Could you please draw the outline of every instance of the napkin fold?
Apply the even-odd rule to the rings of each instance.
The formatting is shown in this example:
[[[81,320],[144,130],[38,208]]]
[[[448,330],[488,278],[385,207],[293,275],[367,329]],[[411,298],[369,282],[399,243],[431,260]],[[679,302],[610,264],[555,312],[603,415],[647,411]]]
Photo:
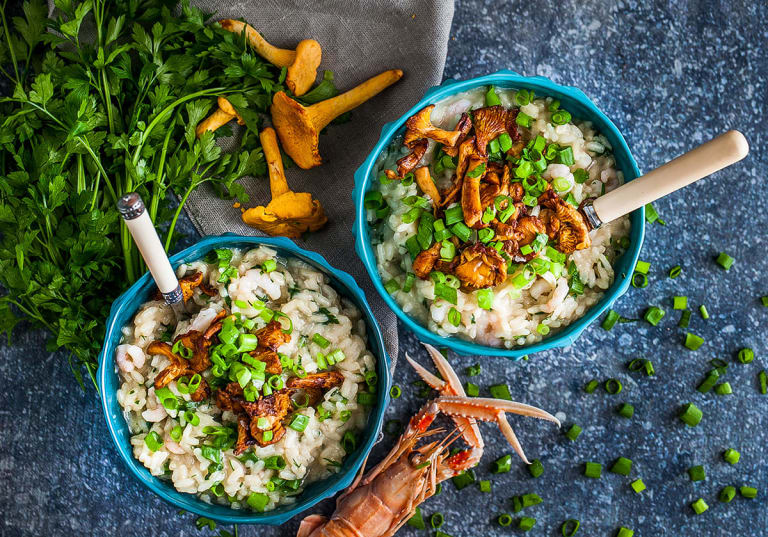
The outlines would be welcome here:
[[[387,348],[394,365],[398,355],[397,319],[377,294],[370,278],[355,252],[352,232],[355,210],[351,196],[354,186],[353,175],[377,142],[383,125],[398,118],[419,100],[428,88],[441,83],[454,7],[453,0],[306,0],[265,0],[238,2],[203,0],[194,4],[220,18],[244,18],[272,44],[284,48],[294,48],[298,40],[314,38],[322,45],[323,57],[320,69],[334,71],[336,85],[342,92],[387,69],[398,68],[405,72],[401,80],[352,112],[351,122],[331,126],[320,137],[320,151],[324,164],[311,170],[303,170],[295,167],[285,171],[292,191],[310,192],[321,201],[329,220],[325,228],[296,241],[301,247],[318,252],[333,266],[351,274],[363,290],[381,327]],[[244,224],[232,201],[219,199],[205,183],[189,197],[185,209],[200,234],[213,235],[228,232],[245,235],[262,235],[259,231]],[[250,198],[249,206],[266,205],[270,199],[269,182],[264,178],[245,178],[241,181]]]

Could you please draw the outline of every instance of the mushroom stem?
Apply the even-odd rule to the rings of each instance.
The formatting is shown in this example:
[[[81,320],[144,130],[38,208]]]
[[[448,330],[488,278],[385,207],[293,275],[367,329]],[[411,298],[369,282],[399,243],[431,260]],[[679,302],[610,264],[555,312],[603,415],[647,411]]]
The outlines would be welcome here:
[[[276,134],[276,131],[272,128],[264,128],[260,134],[260,139],[268,167],[269,180],[272,199],[274,199],[286,192],[290,191],[285,174]]]
[[[321,130],[337,117],[357,107],[376,95],[400,79],[404,73],[399,69],[392,69],[381,73],[371,78],[354,88],[335,97],[317,103],[307,108],[313,119],[313,123],[317,130]]]
[[[251,45],[259,55],[274,65],[280,67],[287,67],[294,63],[296,56],[296,51],[278,48],[270,44],[250,25],[241,21],[229,19],[224,19],[219,21],[223,29],[231,32],[241,34],[245,28],[245,34]]]
[[[218,109],[211,114],[208,118],[199,123],[196,129],[196,136],[199,138],[206,130],[214,131],[227,123],[236,117],[241,126],[244,122],[229,101],[223,97],[218,97]]]

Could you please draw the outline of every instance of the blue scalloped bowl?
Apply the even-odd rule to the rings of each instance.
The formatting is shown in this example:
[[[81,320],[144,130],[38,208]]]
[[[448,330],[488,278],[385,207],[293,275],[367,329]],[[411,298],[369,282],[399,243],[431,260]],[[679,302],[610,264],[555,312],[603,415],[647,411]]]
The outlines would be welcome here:
[[[121,337],[121,328],[128,324],[140,306],[147,301],[156,286],[148,273],[143,276],[112,304],[104,344],[99,359],[98,381],[103,409],[109,432],[123,461],[140,482],[163,499],[180,508],[221,522],[278,525],[349,486],[372,448],[380,430],[385,410],[389,402],[389,390],[391,382],[390,361],[386,353],[382,334],[362,291],[351,276],[345,272],[332,268],[320,255],[301,249],[288,239],[281,238],[250,237],[227,234],[222,236],[208,237],[170,258],[173,266],[199,259],[215,248],[248,248],[264,245],[274,248],[280,255],[299,258],[328,275],[334,288],[360,309],[366,322],[368,345],[377,359],[377,372],[380,384],[376,408],[371,411],[364,432],[364,440],[356,450],[346,458],[339,472],[322,481],[311,484],[298,498],[295,504],[283,506],[265,513],[234,510],[224,506],[205,503],[193,495],[179,492],[169,483],[151,475],[143,465],[133,457],[129,431],[116,396],[119,380],[112,357]]]
[[[631,247],[615,264],[616,277],[614,283],[605,293],[601,300],[581,317],[556,334],[538,343],[509,349],[486,346],[453,337],[445,337],[437,335],[406,314],[386,291],[378,273],[375,255],[370,243],[370,231],[364,206],[364,196],[376,179],[374,175],[375,164],[380,155],[388,148],[393,138],[403,133],[407,119],[425,106],[436,103],[452,95],[483,86],[492,85],[502,88],[530,89],[540,96],[551,96],[560,100],[563,107],[571,112],[574,117],[592,121],[598,129],[611,143],[618,166],[627,181],[637,178],[640,174],[635,160],[623,136],[614,124],[595,105],[580,89],[558,85],[543,77],[524,77],[512,71],[504,70],[493,74],[463,81],[447,80],[442,85],[431,88],[421,100],[399,119],[384,126],[379,141],[355,174],[355,186],[353,197],[356,209],[356,219],[354,227],[355,247],[379,294],[405,325],[424,341],[440,347],[447,347],[460,354],[501,356],[516,360],[527,354],[570,345],[602,313],[628,290],[633,268],[637,262],[644,235],[644,208],[638,209],[631,214]]]

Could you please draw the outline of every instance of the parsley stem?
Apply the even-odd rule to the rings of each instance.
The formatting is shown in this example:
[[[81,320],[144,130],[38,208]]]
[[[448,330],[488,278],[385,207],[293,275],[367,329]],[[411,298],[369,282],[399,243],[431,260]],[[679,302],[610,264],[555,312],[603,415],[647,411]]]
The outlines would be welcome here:
[[[14,69],[16,79],[15,81],[18,86],[20,84],[20,80],[17,62],[15,55],[14,47],[11,42],[9,32],[7,21],[5,16],[7,0],[3,2],[2,10],[0,8],[0,18],[1,18],[5,35],[8,46],[8,48]]]

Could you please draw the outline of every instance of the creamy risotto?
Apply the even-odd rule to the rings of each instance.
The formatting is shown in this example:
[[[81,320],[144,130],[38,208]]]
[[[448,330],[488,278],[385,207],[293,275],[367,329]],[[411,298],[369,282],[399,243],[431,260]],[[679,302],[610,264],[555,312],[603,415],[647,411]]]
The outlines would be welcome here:
[[[132,434],[133,455],[154,475],[169,480],[178,491],[198,495],[203,501],[228,505],[235,509],[268,510],[294,501],[307,483],[323,478],[336,471],[347,453],[353,451],[375,397],[376,376],[374,356],[366,348],[365,324],[358,309],[331,288],[327,276],[296,258],[279,258],[272,249],[261,247],[247,251],[224,249],[213,251],[206,259],[183,265],[178,269],[189,317],[177,322],[173,310],[158,298],[144,304],[123,332],[114,358],[122,381],[117,396]]]
[[[530,91],[484,87],[456,95],[422,110],[408,120],[404,136],[395,140],[377,163],[378,180],[366,197],[367,216],[372,228],[372,241],[382,282],[404,312],[441,336],[454,336],[492,346],[511,348],[540,341],[576,320],[598,301],[614,280],[613,262],[629,245],[630,220],[626,216],[590,231],[578,208],[585,200],[602,195],[623,183],[607,139],[595,130],[590,122],[577,120],[554,99],[535,96]]]

